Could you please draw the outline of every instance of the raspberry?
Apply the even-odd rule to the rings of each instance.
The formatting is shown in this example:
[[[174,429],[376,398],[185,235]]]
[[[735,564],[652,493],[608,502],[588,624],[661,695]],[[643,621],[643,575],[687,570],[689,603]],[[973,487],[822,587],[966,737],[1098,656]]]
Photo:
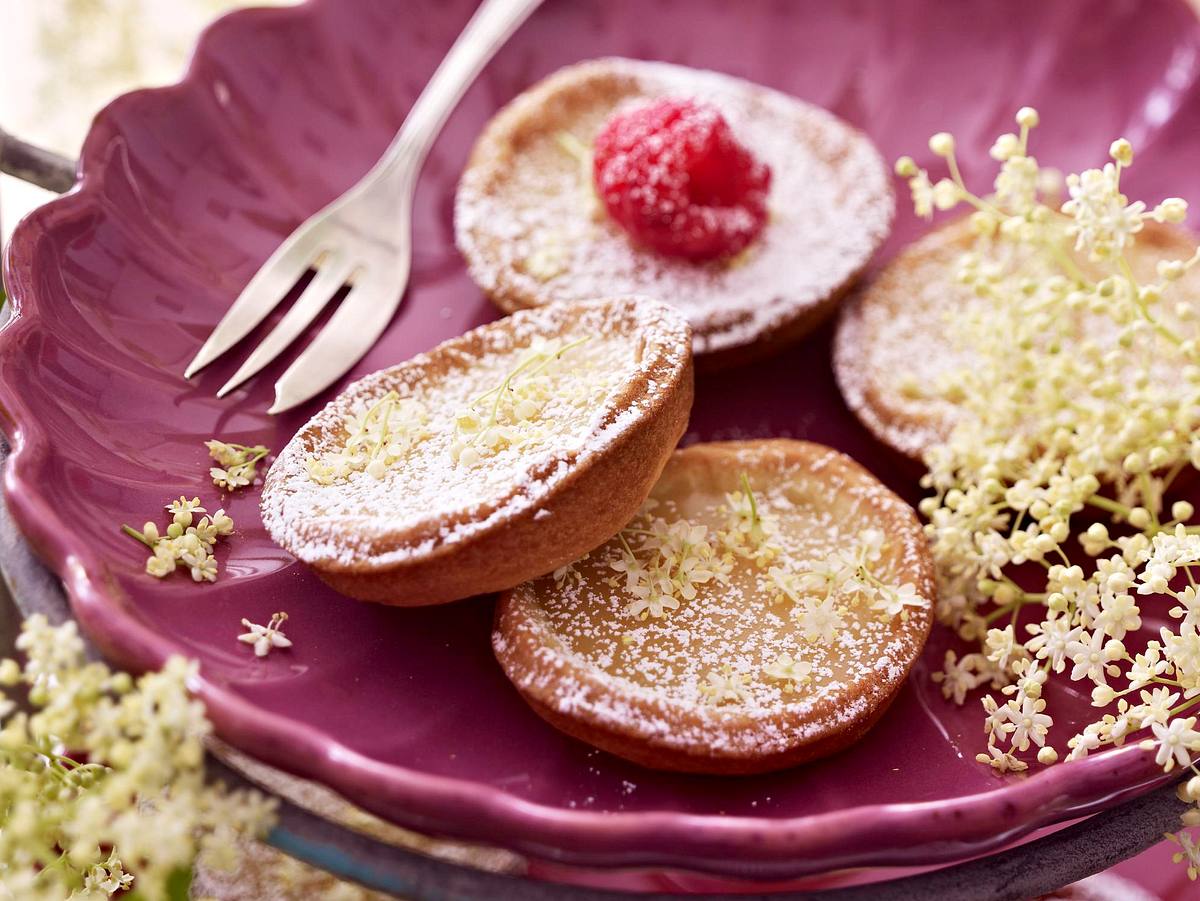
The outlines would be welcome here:
[[[593,165],[596,190],[609,214],[635,241],[665,255],[701,260],[736,254],[752,242],[767,224],[766,200],[772,170],[736,140],[723,116],[713,106],[688,99],[666,98],[646,102],[611,115],[595,140]]]

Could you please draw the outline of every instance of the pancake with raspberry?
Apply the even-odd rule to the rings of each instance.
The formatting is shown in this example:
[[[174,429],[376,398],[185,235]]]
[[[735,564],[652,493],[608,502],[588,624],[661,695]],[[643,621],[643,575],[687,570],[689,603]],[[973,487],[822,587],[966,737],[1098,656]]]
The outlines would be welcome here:
[[[455,214],[456,236],[475,282],[505,311],[616,293],[646,293],[680,308],[692,324],[697,362],[708,369],[758,358],[808,333],[831,313],[888,234],[894,209],[889,171],[867,137],[828,112],[768,88],[717,73],[652,62],[607,58],[564,68],[517,97],[491,120],[479,139],[459,186]]]

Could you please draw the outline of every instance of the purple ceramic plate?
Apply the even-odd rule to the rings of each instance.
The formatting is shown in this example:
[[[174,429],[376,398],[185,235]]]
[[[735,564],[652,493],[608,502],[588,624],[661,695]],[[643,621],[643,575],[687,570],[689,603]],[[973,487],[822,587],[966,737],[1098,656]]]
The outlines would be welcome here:
[[[269,378],[223,401],[213,395],[239,362],[233,355],[188,384],[180,373],[207,333],[265,257],[303,218],[350,185],[374,160],[471,11],[471,4],[319,0],[306,6],[235,13],[209,29],[182,84],[123,96],[99,115],[84,147],[81,183],[71,194],[38,210],[19,227],[6,256],[6,279],[18,313],[0,343],[0,402],[14,451],[5,474],[9,505],[35,548],[65,581],[77,616],[104,653],[132,669],[156,666],[171,652],[200,659],[199,691],[221,736],[271,763],[323,782],[384,817],[427,831],[494,842],[543,858],[600,866],[675,866],[735,875],[782,876],[866,864],[928,864],[1000,846],[1036,827],[1110,805],[1162,780],[1145,754],[1132,747],[1026,777],[997,778],[972,761],[982,739],[978,706],[947,706],[927,677],[944,650],[938,635],[902,695],[865,741],[825,762],[769,776],[723,780],[644,771],[561,736],[525,707],[491,658],[488,597],[427,610],[388,609],[339,598],[268,540],[258,519],[256,490],[221,499],[208,480],[204,438],[280,446],[317,407],[268,418]],[[426,166],[416,199],[416,251],[410,292],[388,333],[352,376],[393,363],[497,315],[468,279],[453,243],[450,213],[455,181],[485,119],[516,92],[563,64],[608,53],[661,59],[743,75],[830,108],[871,134],[887,157],[921,150],[936,129],[955,130],[968,175],[991,176],[985,150],[1022,103],[1042,110],[1035,152],[1043,162],[1066,168],[1099,163],[1112,137],[1126,134],[1141,152],[1127,184],[1136,196],[1200,195],[1196,150],[1200,126],[1200,26],[1183,2],[826,2],[551,0],[505,48],[453,116]],[[914,470],[870,440],[839,399],[829,368],[828,329],[775,361],[699,382],[691,437],[804,436],[848,451],[911,499]],[[219,554],[225,575],[215,586],[143,575],[143,551],[116,527],[160,516],[165,499],[184,493],[230,509],[239,530]],[[286,609],[294,648],[259,661],[236,639],[241,617],[261,622]],[[1061,697],[1059,743],[1088,715],[1085,698]],[[927,226],[902,211],[884,259]]]

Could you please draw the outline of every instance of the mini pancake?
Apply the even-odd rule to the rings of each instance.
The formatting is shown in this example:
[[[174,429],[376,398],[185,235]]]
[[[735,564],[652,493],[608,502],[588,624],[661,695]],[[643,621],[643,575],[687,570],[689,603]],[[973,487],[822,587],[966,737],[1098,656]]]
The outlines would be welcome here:
[[[930,630],[935,584],[927,544],[913,511],[853,460],[825,446],[788,440],[696,444],[673,455],[641,513],[616,537],[571,566],[503,593],[497,611],[492,646],[508,677],[536,712],[567,734],[650,768],[704,773],[754,773],[780,769],[835,752],[862,737],[900,689]],[[677,580],[664,600],[662,579]]]
[[[497,305],[508,311],[605,293],[645,293],[682,309],[692,324],[698,363],[710,369],[759,357],[808,333],[831,313],[888,233],[894,209],[889,171],[868,138],[832,114],[771,89],[717,73],[667,64],[604,58],[564,68],[517,97],[491,120],[477,143],[458,189],[455,219],[457,241],[473,278]],[[740,142],[772,169],[769,222],[757,242],[733,258],[702,263],[671,258],[634,245],[604,211],[594,192],[589,148],[605,120],[622,104],[663,96],[688,97],[716,105]]]
[[[960,257],[972,248],[974,237],[968,219],[958,219],[934,231],[909,246],[849,298],[841,315],[834,347],[834,368],[845,402],[880,441],[915,459],[949,437],[958,414],[956,405],[935,387],[943,377],[973,365],[970,350],[953,339],[955,317],[967,315],[974,306],[992,301],[979,299],[970,288],[954,281]],[[1157,280],[1156,265],[1160,260],[1187,259],[1196,249],[1196,238],[1183,228],[1147,221],[1127,257],[1138,280]],[[1107,321],[1080,313],[1080,333],[1098,339],[1112,328]],[[1172,290],[1195,296],[1200,293],[1200,269],[1190,270]],[[1164,377],[1174,379],[1176,374],[1167,372]]]
[[[262,500],[263,521],[273,538],[337,590],[352,597],[398,605],[433,604],[506,588],[574,559],[609,538],[638,510],[686,426],[693,395],[690,329],[674,309],[648,299],[618,298],[543,307],[482,326],[405,362],[355,382],[303,427],[282,451],[266,477]]]

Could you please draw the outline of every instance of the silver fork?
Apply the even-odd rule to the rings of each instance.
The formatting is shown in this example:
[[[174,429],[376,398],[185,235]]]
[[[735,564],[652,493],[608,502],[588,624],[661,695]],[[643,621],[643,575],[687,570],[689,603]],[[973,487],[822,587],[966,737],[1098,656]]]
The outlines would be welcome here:
[[[412,200],[418,173],[434,140],[450,114],[481,69],[542,0],[483,0],[407,115],[405,122],[381,158],[358,183],[298,227],[276,250],[245,287],[184,372],[188,378],[229,350],[265,319],[310,268],[316,273],[284,317],[216,394],[223,397],[277,358],[313,321],[345,284],[350,289],[325,327],[276,382],[272,413],[282,412],[308,400],[335,382],[364,355],[387,327],[405,292],[410,272]]]

